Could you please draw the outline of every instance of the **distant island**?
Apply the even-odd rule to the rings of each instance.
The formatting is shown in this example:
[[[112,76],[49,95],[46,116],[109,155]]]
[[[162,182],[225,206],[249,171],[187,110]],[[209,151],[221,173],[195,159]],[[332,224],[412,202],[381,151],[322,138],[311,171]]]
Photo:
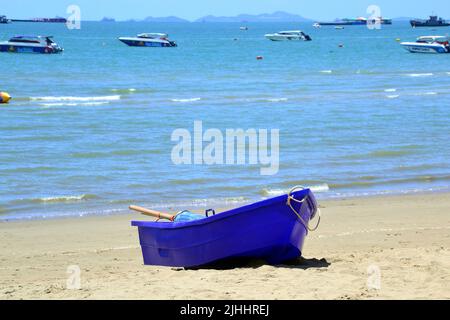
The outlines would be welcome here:
[[[246,14],[241,14],[237,16],[232,16],[228,17],[224,16],[217,16],[209,15],[198,19],[194,22],[309,22],[314,20],[303,17],[302,16],[281,11],[278,11],[271,14],[260,14],[256,15]]]
[[[204,22],[235,22],[240,23],[263,22],[276,22],[280,23],[295,22],[313,22],[317,20],[304,17],[300,15],[290,13],[282,11],[277,11],[273,13],[253,14],[240,14],[236,16],[220,16],[208,15],[192,21],[175,16],[157,17],[149,16],[143,19],[134,19],[123,20],[126,22],[147,22],[170,23]],[[411,17],[398,17],[391,20],[400,22],[414,19]],[[115,18],[105,17],[100,22],[115,22]]]
[[[99,21],[104,22],[114,22],[117,21],[113,18],[107,17],[105,17]]]
[[[154,17],[148,16],[150,17],[146,17],[143,21],[148,22],[189,22],[188,20],[180,18],[175,16],[161,17]]]
[[[278,11],[270,14],[267,13],[254,15],[248,14],[242,14],[235,16],[215,16],[211,15],[205,16],[195,20],[194,22],[243,22],[241,23],[249,22],[310,22],[314,20],[303,17],[302,16],[281,11]],[[174,16],[160,17],[155,17],[149,16],[143,19],[129,19],[124,22],[150,22],[171,23],[192,22],[188,20]],[[101,20],[103,22],[112,22],[116,19],[106,17]]]

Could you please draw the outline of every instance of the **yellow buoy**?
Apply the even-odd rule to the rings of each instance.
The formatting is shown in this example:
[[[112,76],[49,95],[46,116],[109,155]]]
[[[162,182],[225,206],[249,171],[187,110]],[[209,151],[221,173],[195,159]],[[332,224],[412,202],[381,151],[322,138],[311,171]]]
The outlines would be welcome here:
[[[402,40],[400,38],[396,38],[396,41],[399,42]]]
[[[0,104],[4,103],[8,103],[10,101],[11,97],[8,93],[4,92],[0,92]]]

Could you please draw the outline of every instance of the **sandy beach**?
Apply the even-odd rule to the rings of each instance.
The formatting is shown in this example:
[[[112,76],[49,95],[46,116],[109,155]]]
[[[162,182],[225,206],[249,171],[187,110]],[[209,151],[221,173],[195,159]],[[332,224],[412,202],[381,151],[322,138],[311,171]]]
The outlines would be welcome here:
[[[434,193],[434,194],[345,199],[320,202],[323,218],[319,231],[310,234],[304,247],[303,258],[289,265],[269,266],[258,261],[225,269],[211,269],[187,270],[143,265],[136,229],[130,226],[130,219],[146,219],[136,214],[113,216],[75,218],[0,223],[0,299],[363,299],[450,299],[450,193]],[[80,266],[81,289],[67,289],[68,266]]]

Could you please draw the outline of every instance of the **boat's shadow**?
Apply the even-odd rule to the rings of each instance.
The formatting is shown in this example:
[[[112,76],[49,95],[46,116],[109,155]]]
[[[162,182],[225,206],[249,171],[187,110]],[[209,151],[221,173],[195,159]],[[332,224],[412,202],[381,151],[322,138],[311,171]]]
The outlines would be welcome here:
[[[233,259],[220,260],[216,262],[196,267],[186,268],[184,269],[193,270],[202,270],[206,269],[221,270],[227,270],[239,268],[251,268],[255,269],[265,265],[270,265],[264,260],[260,260],[245,258],[235,258]],[[331,264],[325,258],[319,259],[314,258],[308,259],[301,257],[287,261],[281,264],[271,265],[277,268],[285,268],[302,269],[304,270],[314,268],[314,269],[323,268],[328,268]]]

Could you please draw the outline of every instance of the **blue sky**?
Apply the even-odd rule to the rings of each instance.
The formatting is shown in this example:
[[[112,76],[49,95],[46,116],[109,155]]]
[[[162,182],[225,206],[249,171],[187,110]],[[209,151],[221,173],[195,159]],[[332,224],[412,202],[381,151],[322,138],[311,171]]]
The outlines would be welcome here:
[[[69,0],[1,0],[0,13],[12,18],[51,17],[57,15],[67,17],[66,9],[69,4],[76,4],[81,8],[82,20],[97,20],[107,16],[122,20],[133,18],[139,19],[149,16],[166,16],[173,15],[192,20],[205,15],[236,15],[240,13],[256,14],[261,13],[269,13],[280,10],[301,15],[308,18],[323,20],[344,17],[366,16],[366,8],[372,4],[378,5],[382,11],[383,16],[392,18],[404,16],[425,17],[433,13],[450,18],[450,0],[375,0],[371,1],[359,0],[230,0]]]

